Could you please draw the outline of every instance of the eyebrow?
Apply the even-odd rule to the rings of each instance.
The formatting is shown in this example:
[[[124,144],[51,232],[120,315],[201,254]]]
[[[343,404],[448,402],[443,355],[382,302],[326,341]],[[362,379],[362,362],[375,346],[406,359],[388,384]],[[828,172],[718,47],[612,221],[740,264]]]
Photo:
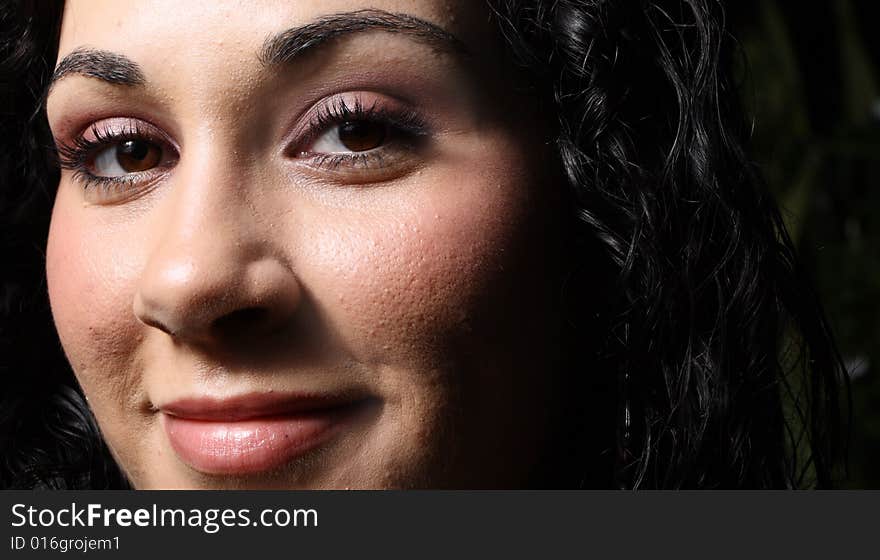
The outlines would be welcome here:
[[[372,31],[379,31],[404,34],[441,49],[465,55],[469,54],[463,42],[441,27],[412,15],[373,9],[366,9],[324,16],[306,25],[291,28],[271,36],[265,41],[259,53],[259,61],[266,66],[284,64],[335,39],[348,35]],[[47,92],[61,79],[72,74],[96,78],[108,83],[126,86],[144,85],[146,81],[144,73],[138,64],[122,54],[80,46],[63,58],[54,71]]]
[[[49,90],[62,78],[71,74],[77,74],[99,79],[109,83],[128,86],[141,85],[146,82],[145,76],[139,65],[123,55],[103,50],[82,47],[74,50],[63,58],[56,68],[50,81]]]
[[[342,36],[371,31],[380,31],[407,35],[440,49],[463,55],[469,54],[463,42],[444,29],[432,23],[408,14],[390,12],[374,9],[365,9],[321,17],[312,23],[286,30],[271,36],[266,40],[259,54],[260,61],[267,66],[287,63],[303,54]]]

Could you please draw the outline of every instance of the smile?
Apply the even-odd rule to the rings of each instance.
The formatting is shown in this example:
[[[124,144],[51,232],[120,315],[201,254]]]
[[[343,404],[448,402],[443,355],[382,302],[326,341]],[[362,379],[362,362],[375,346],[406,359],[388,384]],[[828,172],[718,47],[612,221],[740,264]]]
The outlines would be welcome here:
[[[358,413],[376,401],[365,398],[264,394],[256,394],[227,400],[199,399],[180,400],[160,407],[163,427],[171,445],[180,460],[193,469],[206,474],[229,475],[253,474],[278,469],[324,444],[342,431]]]

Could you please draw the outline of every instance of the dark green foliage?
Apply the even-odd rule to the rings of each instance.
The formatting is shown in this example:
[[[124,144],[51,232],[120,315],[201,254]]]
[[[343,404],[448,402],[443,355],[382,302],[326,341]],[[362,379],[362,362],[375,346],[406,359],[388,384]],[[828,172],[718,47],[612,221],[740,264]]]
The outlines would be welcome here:
[[[778,196],[790,231],[808,269],[813,276],[853,378],[852,391],[853,403],[848,488],[875,488],[880,486],[880,219],[880,99],[880,39],[871,25],[880,20],[880,4],[867,0],[828,0],[810,3],[788,0],[762,0],[750,2],[731,2],[728,9],[749,61],[742,66],[743,92],[755,120],[754,152],[774,193]]]

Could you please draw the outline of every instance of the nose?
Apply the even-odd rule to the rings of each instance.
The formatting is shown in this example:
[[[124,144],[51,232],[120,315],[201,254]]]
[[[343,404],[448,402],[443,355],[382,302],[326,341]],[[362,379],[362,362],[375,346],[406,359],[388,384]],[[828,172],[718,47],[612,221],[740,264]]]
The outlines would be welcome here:
[[[139,279],[133,303],[134,315],[144,324],[163,331],[176,340],[203,344],[239,334],[253,336],[273,332],[287,325],[301,303],[302,291],[297,276],[274,249],[273,236],[258,226],[260,220],[253,215],[255,205],[224,195],[216,189],[209,193],[197,185],[165,202],[166,216],[162,233],[154,244]]]
[[[247,332],[252,335],[268,333],[281,328],[289,321],[299,304],[300,290],[295,278],[278,263],[270,259],[263,259],[248,263],[223,258],[219,249],[214,254],[202,253],[197,255],[163,258],[151,266],[149,273],[142,281],[134,302],[134,315],[144,324],[161,330],[176,339],[205,342],[237,332]]]

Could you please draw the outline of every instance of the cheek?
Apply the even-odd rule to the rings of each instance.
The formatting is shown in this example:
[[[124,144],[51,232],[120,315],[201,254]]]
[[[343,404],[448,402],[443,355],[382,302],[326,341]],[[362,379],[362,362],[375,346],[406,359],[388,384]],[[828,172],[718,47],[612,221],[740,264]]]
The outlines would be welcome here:
[[[537,453],[549,421],[544,415],[553,397],[555,378],[547,373],[556,357],[558,265],[554,245],[560,241],[551,219],[554,204],[540,167],[519,150],[473,150],[484,156],[478,160],[457,158],[454,165],[438,165],[394,189],[362,194],[372,200],[364,212],[327,221],[312,239],[310,263],[323,263],[320,274],[303,279],[333,329],[356,359],[378,372],[383,393],[395,420],[385,438],[390,457],[399,457],[400,479],[412,478],[412,471],[441,480],[464,486],[484,484],[489,479],[502,486],[519,484],[523,475],[509,464],[527,464]]]
[[[386,362],[391,354],[399,354],[398,358],[424,357],[431,333],[442,333],[465,319],[466,303],[478,289],[479,279],[488,263],[484,259],[491,251],[492,240],[468,237],[462,220],[455,220],[442,208],[422,208],[409,214],[397,215],[391,220],[364,218],[356,231],[327,234],[321,241],[322,252],[334,261],[334,275],[315,292],[337,331],[365,362]],[[458,221],[458,227],[450,227],[452,221]]]
[[[435,165],[399,186],[362,193],[367,208],[353,217],[346,213],[323,225],[309,243],[311,263],[324,263],[320,278],[304,279],[333,327],[360,361],[426,373],[458,366],[464,353],[473,361],[490,351],[486,341],[510,334],[500,316],[508,313],[511,307],[530,307],[548,309],[547,298],[552,271],[548,265],[552,232],[546,227],[552,204],[541,190],[546,179],[536,172],[537,165],[522,148],[493,145],[469,150],[480,157],[455,154],[448,164]],[[538,268],[547,274],[536,275]]]
[[[62,345],[78,379],[99,416],[102,408],[120,406],[132,397],[130,372],[136,346],[141,335],[138,325],[131,311],[132,289],[130,260],[136,257],[136,249],[121,250],[121,238],[113,235],[113,228],[97,227],[88,221],[96,216],[86,208],[62,185],[59,191],[52,217],[47,249],[46,266],[48,288],[53,317]]]

